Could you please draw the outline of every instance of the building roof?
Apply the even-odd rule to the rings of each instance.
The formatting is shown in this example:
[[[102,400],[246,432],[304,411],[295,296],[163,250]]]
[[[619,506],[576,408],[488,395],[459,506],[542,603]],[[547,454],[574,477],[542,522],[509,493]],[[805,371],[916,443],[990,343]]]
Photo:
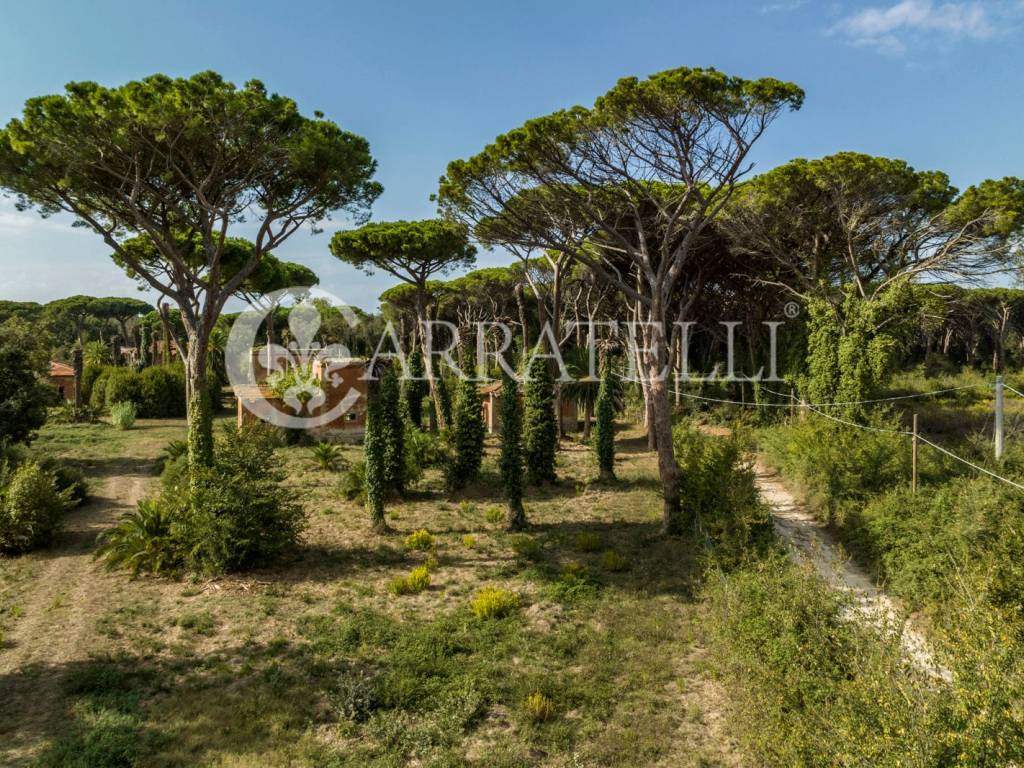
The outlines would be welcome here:
[[[69,365],[55,361],[50,361],[49,368],[49,376],[54,377],[74,377],[74,369]]]

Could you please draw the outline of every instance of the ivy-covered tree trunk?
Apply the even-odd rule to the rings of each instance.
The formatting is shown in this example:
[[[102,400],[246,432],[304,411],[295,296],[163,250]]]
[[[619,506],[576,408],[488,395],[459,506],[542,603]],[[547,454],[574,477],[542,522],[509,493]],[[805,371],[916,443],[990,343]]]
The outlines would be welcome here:
[[[381,433],[384,446],[384,483],[387,488],[401,495],[405,490],[405,471],[404,426],[401,414],[401,406],[398,379],[393,365],[388,365],[379,383],[378,396],[381,421]]]
[[[422,352],[418,348],[413,350],[409,357],[409,379],[405,381],[404,394],[406,413],[411,423],[418,429],[422,428],[422,405],[424,394],[423,380],[424,370]]]
[[[507,505],[506,522],[508,529],[514,531],[523,529],[528,525],[522,501],[523,466],[522,443],[522,406],[520,400],[519,386],[514,379],[505,372],[502,379],[501,402],[501,441],[500,468]]]
[[[151,339],[150,326],[143,324],[140,328],[139,359],[140,367],[144,368],[150,366],[150,343]]]
[[[482,464],[485,433],[480,396],[474,381],[468,378],[460,381],[458,396],[452,422],[452,434],[455,451],[455,459],[449,473],[450,480],[449,485],[454,488],[461,488],[478,476]]]
[[[613,371],[611,364],[606,361],[603,367],[597,400],[594,448],[599,470],[600,481],[611,481],[615,479],[614,468],[615,459],[614,434],[615,400],[615,383],[612,379]]]
[[[530,367],[525,387],[525,421],[523,435],[527,481],[533,484],[541,484],[556,481],[555,458],[558,442],[558,431],[554,410],[554,387],[545,359],[535,358]]]
[[[366,506],[370,514],[372,529],[379,533],[387,532],[388,528],[385,518],[384,501],[386,482],[386,463],[385,420],[378,388],[371,380],[367,395],[367,414],[364,440],[365,462],[365,486]]]
[[[188,429],[188,460],[190,475],[194,477],[203,469],[211,466],[213,462],[213,412],[207,377],[207,351],[208,341],[201,333],[190,331],[188,337],[188,345],[186,361],[187,409]]]

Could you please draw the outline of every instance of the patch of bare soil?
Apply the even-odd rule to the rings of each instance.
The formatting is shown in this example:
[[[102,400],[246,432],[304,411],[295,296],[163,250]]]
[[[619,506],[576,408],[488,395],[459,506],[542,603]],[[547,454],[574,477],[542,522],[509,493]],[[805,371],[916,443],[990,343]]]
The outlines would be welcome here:
[[[95,639],[95,622],[123,581],[123,576],[106,572],[93,558],[97,534],[112,526],[123,513],[135,507],[154,479],[148,462],[126,461],[104,478],[85,505],[69,514],[58,542],[46,551],[26,556],[38,559],[38,570],[25,586],[11,598],[22,614],[7,632],[0,650],[0,765],[17,765],[28,761],[48,723],[61,714],[55,711],[64,679],[78,664],[86,661]]]

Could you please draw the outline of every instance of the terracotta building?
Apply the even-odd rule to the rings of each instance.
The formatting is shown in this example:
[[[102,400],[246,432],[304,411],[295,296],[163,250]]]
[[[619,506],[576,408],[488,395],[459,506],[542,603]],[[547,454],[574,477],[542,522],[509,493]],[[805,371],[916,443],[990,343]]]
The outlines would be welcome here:
[[[298,413],[281,398],[275,395],[265,383],[269,375],[267,367],[260,365],[257,351],[253,356],[257,385],[245,388],[235,388],[237,407],[237,419],[239,426],[254,421],[258,418],[246,405],[258,399],[267,401],[274,409],[290,416],[313,417],[338,411],[325,424],[309,429],[309,433],[320,439],[358,440],[364,435],[366,423],[367,382],[364,378],[367,362],[362,359],[342,359],[314,360],[311,367],[311,383],[324,394],[324,400],[310,410],[304,410]],[[342,404],[347,398],[351,402],[347,407]]]
[[[52,360],[49,365],[49,372],[48,377],[51,384],[56,390],[63,402],[74,402],[75,398],[76,384],[74,370],[70,365]]]

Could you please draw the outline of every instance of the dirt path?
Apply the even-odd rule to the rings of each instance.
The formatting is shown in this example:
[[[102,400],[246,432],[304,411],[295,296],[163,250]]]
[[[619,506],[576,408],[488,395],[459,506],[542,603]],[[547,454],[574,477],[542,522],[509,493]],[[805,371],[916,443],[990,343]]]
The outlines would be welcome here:
[[[49,550],[27,556],[38,560],[32,579],[9,598],[22,614],[6,633],[0,652],[0,765],[15,765],[28,759],[31,746],[40,744],[40,735],[55,716],[62,682],[77,663],[86,661],[96,638],[96,623],[117,587],[117,580],[92,559],[97,534],[114,524],[121,514],[137,505],[154,479],[150,462],[125,461],[122,467],[113,467],[83,507],[68,514],[59,542]]]
[[[896,627],[901,634],[901,642],[905,653],[919,668],[944,679],[949,679],[949,672],[936,664],[923,635],[903,615],[894,601],[877,586],[867,572],[845,554],[840,543],[785,486],[780,475],[758,458],[754,465],[756,484],[762,496],[770,506],[775,532],[787,545],[797,560],[811,564],[825,582],[836,588],[849,592],[855,598],[856,612],[862,617],[879,627]]]

